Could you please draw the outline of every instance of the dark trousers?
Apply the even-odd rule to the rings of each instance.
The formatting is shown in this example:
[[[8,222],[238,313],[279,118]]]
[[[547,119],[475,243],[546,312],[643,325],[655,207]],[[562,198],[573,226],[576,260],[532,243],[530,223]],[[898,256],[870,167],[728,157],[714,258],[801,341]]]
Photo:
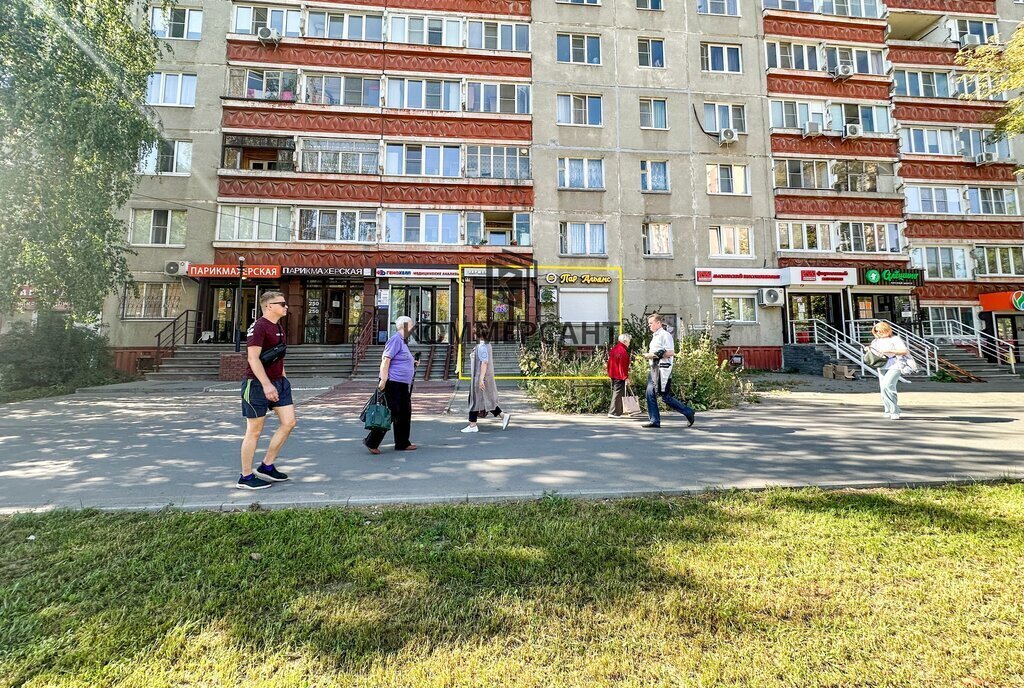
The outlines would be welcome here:
[[[688,418],[694,415],[694,410],[676,399],[672,393],[670,380],[666,386],[664,392],[659,390],[653,375],[649,373],[646,395],[648,415],[650,422],[656,425],[660,425],[660,413],[657,398],[659,395],[664,400],[667,406],[681,413]]]
[[[384,392],[385,399],[392,416],[392,430],[394,435],[395,449],[402,450],[406,448],[411,444],[409,437],[411,426],[411,388],[409,384],[389,380],[385,383]],[[371,430],[364,441],[367,446],[374,449],[379,448],[387,432],[376,430]]]
[[[470,410],[468,418],[469,418],[469,422],[473,423],[477,422],[479,413],[481,413],[474,410]],[[496,417],[503,412],[499,407],[495,407],[491,414]]]
[[[612,393],[612,398],[609,413],[615,415],[623,415],[623,404],[622,400],[625,393],[625,388],[626,380],[621,380],[611,379]]]

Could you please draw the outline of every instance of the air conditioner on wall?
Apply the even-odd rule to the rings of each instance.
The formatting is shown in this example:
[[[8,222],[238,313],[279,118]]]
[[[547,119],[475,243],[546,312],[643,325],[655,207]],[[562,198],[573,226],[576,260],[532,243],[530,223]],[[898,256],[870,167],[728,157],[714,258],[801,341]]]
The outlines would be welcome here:
[[[738,140],[738,130],[731,128],[725,128],[720,130],[719,135],[719,141],[720,145],[725,145],[733,143]]]
[[[189,265],[189,261],[169,261],[165,263],[164,272],[167,275],[175,276],[186,275],[188,270]]]
[[[815,137],[823,134],[823,126],[820,122],[814,121],[806,121],[802,127],[802,133],[804,137]]]
[[[764,307],[783,306],[783,293],[782,289],[776,288],[763,288],[758,290],[758,305]]]
[[[838,80],[851,78],[855,73],[854,67],[851,65],[838,65],[833,72],[833,77]]]
[[[998,162],[998,155],[994,152],[984,152],[974,156],[974,161],[977,166],[982,166]]]
[[[973,34],[965,34],[960,37],[959,42],[960,46],[965,48],[971,46],[978,46],[982,44],[982,40],[980,36]]]
[[[843,134],[844,138],[858,138],[863,136],[863,127],[858,124],[848,124],[844,126]]]
[[[257,38],[259,42],[265,45],[271,44],[276,45],[282,40],[281,32],[274,28],[268,27],[259,27],[257,34]]]

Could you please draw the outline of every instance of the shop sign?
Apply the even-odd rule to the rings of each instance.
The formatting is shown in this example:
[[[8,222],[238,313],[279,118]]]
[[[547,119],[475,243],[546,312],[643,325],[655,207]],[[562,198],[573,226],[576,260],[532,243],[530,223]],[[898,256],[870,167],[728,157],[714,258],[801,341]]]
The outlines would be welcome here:
[[[978,298],[983,311],[1008,311],[1013,310],[1020,311],[1024,311],[1024,291],[1012,291],[981,294]]]
[[[810,267],[808,268],[787,268],[788,272],[787,284],[792,285],[856,285],[856,273],[853,268],[838,268]]]
[[[406,268],[376,268],[376,277],[385,277],[394,278],[398,277],[413,278],[432,278],[441,279],[445,278],[450,279],[458,278],[459,274],[457,269]]]
[[[862,284],[884,286],[915,286],[922,284],[922,274],[920,270],[907,270],[883,268],[861,268],[860,276]]]
[[[759,286],[785,286],[785,279],[786,273],[784,269],[774,269],[754,268],[746,269],[738,268],[728,269],[696,268],[696,284],[700,285],[723,286],[727,285],[734,286],[738,285]]]
[[[281,274],[285,276],[302,276],[319,277],[342,276],[371,276],[371,269],[359,267],[315,267],[293,266],[282,266],[281,270]]]
[[[376,306],[379,308],[388,308],[390,303],[390,290],[386,288],[376,290]]]
[[[238,264],[193,264],[189,263],[187,274],[190,277],[211,278],[238,278]],[[243,276],[249,278],[275,279],[280,277],[282,273],[280,265],[245,265]]]
[[[597,275],[589,273],[576,274],[574,273],[565,272],[560,274],[552,273],[546,273],[545,278],[546,284],[557,284],[604,285],[611,284],[612,280],[612,275]]]

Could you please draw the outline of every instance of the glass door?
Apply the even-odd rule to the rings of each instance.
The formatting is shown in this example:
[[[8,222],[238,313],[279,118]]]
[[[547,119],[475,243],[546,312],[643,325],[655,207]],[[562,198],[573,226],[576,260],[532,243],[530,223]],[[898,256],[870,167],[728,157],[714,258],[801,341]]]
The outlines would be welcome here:
[[[326,290],[327,296],[325,307],[325,329],[324,344],[338,344],[345,343],[347,339],[349,299],[348,288],[331,287]]]
[[[996,336],[1014,346],[1017,362],[1024,362],[1024,352],[1022,352],[1022,344],[1024,344],[1024,316],[997,316],[995,317],[996,331]]]

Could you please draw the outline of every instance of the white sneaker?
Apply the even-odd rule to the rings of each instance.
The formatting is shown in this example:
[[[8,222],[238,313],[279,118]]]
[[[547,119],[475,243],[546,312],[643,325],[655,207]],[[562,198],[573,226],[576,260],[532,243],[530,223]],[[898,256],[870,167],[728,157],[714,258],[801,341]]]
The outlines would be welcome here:
[[[607,414],[609,418],[618,418],[621,416],[611,413],[609,413]]]
[[[479,432],[478,426],[474,425],[469,425],[461,430],[462,433],[474,433]]]
[[[891,414],[890,417],[891,420],[900,420],[901,418],[899,414]]]
[[[503,414],[502,426],[502,430],[506,430],[509,425],[511,417],[511,414],[507,413]]]

